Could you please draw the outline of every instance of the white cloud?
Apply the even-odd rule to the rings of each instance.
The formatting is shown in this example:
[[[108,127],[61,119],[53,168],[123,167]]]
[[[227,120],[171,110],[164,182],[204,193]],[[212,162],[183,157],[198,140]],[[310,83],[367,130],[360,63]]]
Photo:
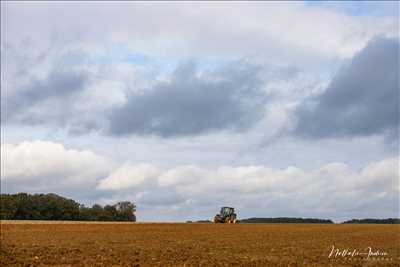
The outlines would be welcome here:
[[[108,176],[105,179],[101,180],[97,188],[104,190],[121,190],[125,189],[139,186],[143,184],[147,180],[158,176],[159,172],[157,168],[149,164],[141,164],[133,165],[126,163],[120,167],[115,170]]]
[[[194,166],[184,166],[170,169],[161,174],[158,179],[158,182],[161,187],[167,186],[186,185],[195,183],[198,179],[203,179],[211,174],[210,172],[201,168]]]
[[[314,60],[318,57],[349,57],[376,34],[396,35],[396,18],[365,16],[354,17],[322,8],[309,8],[300,3],[253,2],[249,3],[129,3],[2,3],[2,29],[8,41],[21,40],[21,36],[36,39],[48,44],[59,45],[72,44],[76,47],[82,46],[97,48],[106,42],[127,44],[135,50],[166,58],[212,56],[252,55],[275,59],[310,61],[309,55],[314,53]],[[110,19],[118,16],[118,20]],[[32,22],[27,25],[26,20]]]
[[[78,200],[85,199],[88,203],[103,202],[107,200],[134,200],[140,208],[144,220],[157,219],[157,214],[163,209],[170,210],[165,215],[174,220],[208,217],[218,206],[229,205],[235,206],[240,212],[241,217],[260,216],[304,216],[325,217],[337,219],[353,217],[396,217],[398,212],[399,182],[399,158],[392,158],[370,163],[357,171],[344,163],[329,163],[308,171],[297,167],[273,168],[263,165],[204,167],[192,165],[169,167],[160,167],[153,164],[128,162],[123,164],[117,164],[112,160],[89,151],[68,149],[61,144],[44,141],[35,141],[16,144],[1,144],[1,171],[2,192],[54,192],[69,196],[73,195]]]
[[[131,165],[124,167],[99,183],[102,190],[120,190],[118,194],[130,198],[134,198],[138,201],[138,205],[143,204],[146,214],[163,206],[168,209],[172,206],[180,212],[187,210],[187,216],[198,216],[197,209],[213,210],[220,205],[232,205],[239,208],[243,212],[242,216],[319,216],[331,218],[397,216],[398,206],[396,199],[400,192],[398,184],[398,159],[394,158],[372,163],[357,171],[342,163],[331,163],[309,171],[294,167],[289,167],[282,169],[269,168],[265,166],[223,166],[213,169],[203,168],[196,166],[182,166],[155,172],[157,168],[150,165]],[[143,183],[150,178],[151,183]],[[130,193],[119,194],[123,190]]]
[[[97,179],[102,178],[111,170],[113,163],[108,159],[89,151],[81,151],[65,148],[62,144],[45,141],[34,141],[30,142],[24,142],[17,144],[1,144],[1,178],[4,191],[25,191],[45,191],[89,188],[96,185]]]

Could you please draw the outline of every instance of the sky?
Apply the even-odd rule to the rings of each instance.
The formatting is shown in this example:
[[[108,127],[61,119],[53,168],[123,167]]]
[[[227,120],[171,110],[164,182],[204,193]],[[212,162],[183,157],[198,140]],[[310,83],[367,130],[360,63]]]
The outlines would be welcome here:
[[[222,205],[235,207],[239,217],[317,217],[341,221],[353,218],[399,217],[399,8],[398,2],[145,2],[21,2],[1,1],[1,193],[56,193],[88,205],[111,204],[124,200],[136,202],[138,221],[178,221],[211,219]]]

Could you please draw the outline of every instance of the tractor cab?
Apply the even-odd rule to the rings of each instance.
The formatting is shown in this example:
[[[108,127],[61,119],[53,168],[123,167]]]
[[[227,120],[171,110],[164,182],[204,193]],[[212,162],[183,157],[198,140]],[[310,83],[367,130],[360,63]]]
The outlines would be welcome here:
[[[222,207],[220,211],[220,215],[225,216],[229,216],[234,213],[234,208],[230,207]]]

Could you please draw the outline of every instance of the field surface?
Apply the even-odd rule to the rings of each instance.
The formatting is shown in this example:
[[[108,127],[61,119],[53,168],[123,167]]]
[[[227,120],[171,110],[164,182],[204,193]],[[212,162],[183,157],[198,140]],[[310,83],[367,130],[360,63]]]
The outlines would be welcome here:
[[[218,224],[138,223],[21,222],[1,221],[1,232],[0,266],[400,266],[400,225],[327,225],[305,224]],[[342,252],[346,249],[353,255],[338,256],[336,252]],[[369,246],[375,255],[366,255]],[[333,247],[335,252],[329,257]]]

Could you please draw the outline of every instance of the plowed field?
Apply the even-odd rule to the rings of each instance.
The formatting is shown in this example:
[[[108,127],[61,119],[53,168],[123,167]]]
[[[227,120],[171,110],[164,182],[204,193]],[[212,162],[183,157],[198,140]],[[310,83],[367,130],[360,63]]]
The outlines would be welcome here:
[[[217,224],[143,223],[89,223],[37,222],[1,222],[1,235],[0,266],[178,266],[400,266],[400,225],[330,225],[308,224]],[[351,254],[337,255],[347,249]],[[370,246],[371,252],[377,254],[367,256]],[[331,255],[333,245],[334,249]]]

